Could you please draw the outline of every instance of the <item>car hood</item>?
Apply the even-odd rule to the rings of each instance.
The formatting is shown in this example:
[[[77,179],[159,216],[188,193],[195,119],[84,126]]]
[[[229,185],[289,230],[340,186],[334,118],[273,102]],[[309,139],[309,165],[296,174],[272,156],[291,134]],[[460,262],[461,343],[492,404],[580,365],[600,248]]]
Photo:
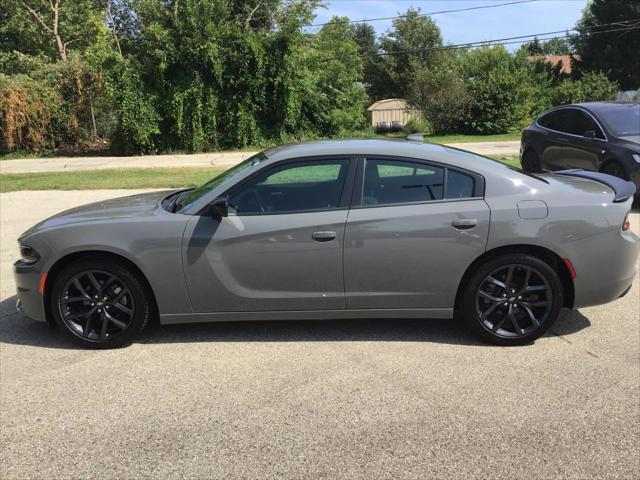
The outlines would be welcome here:
[[[48,218],[32,227],[23,234],[21,238],[39,231],[71,224],[83,223],[154,215],[161,201],[176,190],[165,190],[111,199],[84,205],[65,211]]]
[[[640,135],[624,135],[626,136],[622,136],[616,137],[620,140],[621,140],[624,145],[634,149],[636,150],[640,150]]]

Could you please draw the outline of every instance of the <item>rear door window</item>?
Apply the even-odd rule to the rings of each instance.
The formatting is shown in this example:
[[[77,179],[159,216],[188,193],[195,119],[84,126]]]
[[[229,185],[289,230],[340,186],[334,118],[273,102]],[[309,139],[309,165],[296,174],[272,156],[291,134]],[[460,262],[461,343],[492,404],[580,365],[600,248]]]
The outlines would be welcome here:
[[[475,182],[473,177],[462,172],[424,163],[398,160],[376,159],[366,159],[362,202],[363,206],[386,205],[426,202],[447,199],[471,198],[474,196]]]

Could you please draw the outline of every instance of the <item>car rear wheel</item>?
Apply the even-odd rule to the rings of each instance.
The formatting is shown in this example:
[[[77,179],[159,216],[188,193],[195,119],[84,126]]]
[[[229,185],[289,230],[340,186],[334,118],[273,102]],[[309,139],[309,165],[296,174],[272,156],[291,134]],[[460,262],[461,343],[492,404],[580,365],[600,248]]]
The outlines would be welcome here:
[[[545,262],[531,255],[525,254],[508,254],[493,259],[478,268],[472,275],[465,289],[461,313],[467,326],[484,340],[501,345],[522,345],[530,343],[543,335],[557,319],[563,304],[563,289],[558,274]]]
[[[535,151],[529,149],[524,155],[522,159],[522,167],[525,171],[533,173],[539,173],[542,171],[539,158]]]
[[[618,177],[624,180],[628,180],[627,174],[622,166],[619,162],[615,161],[610,161],[603,167],[602,172],[603,173]]]
[[[83,346],[93,348],[113,348],[126,345],[142,331],[148,321],[151,310],[151,302],[150,297],[138,276],[124,265],[116,262],[99,259],[92,260],[88,259],[74,262],[63,269],[55,280],[50,298],[52,312],[59,327],[73,340]]]

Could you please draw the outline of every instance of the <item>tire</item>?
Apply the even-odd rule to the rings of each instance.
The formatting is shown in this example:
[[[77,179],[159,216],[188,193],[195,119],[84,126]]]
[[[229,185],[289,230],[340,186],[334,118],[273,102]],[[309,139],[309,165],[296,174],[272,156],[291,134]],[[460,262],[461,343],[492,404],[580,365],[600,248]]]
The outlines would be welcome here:
[[[139,275],[122,263],[116,261],[97,258],[79,260],[68,265],[56,276],[50,295],[50,306],[57,325],[71,340],[84,347],[100,349],[115,348],[126,345],[139,335],[149,321],[152,309],[152,298]]]
[[[523,170],[532,173],[539,173],[543,171],[540,164],[540,160],[538,156],[535,151],[529,149],[524,154],[521,162]]]
[[[620,178],[624,180],[628,180],[628,177],[624,169],[620,163],[614,160],[615,161],[610,161],[604,165],[602,169],[602,173],[608,174]]]
[[[529,344],[543,335],[556,321],[564,303],[564,295],[562,283],[556,271],[545,262],[529,254],[506,254],[489,260],[474,271],[465,286],[460,313],[466,325],[477,335],[484,340],[499,345],[512,346]],[[507,282],[511,270],[511,280]]]

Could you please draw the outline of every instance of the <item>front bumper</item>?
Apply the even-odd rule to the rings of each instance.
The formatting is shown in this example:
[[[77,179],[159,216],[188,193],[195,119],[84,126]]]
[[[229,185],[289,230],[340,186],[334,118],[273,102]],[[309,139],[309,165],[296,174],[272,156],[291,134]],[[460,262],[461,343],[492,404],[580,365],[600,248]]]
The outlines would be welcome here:
[[[40,321],[46,322],[45,303],[44,297],[39,291],[40,280],[43,272],[35,265],[27,265],[20,261],[14,263],[13,270],[17,296],[16,307],[18,311],[31,318]]]

